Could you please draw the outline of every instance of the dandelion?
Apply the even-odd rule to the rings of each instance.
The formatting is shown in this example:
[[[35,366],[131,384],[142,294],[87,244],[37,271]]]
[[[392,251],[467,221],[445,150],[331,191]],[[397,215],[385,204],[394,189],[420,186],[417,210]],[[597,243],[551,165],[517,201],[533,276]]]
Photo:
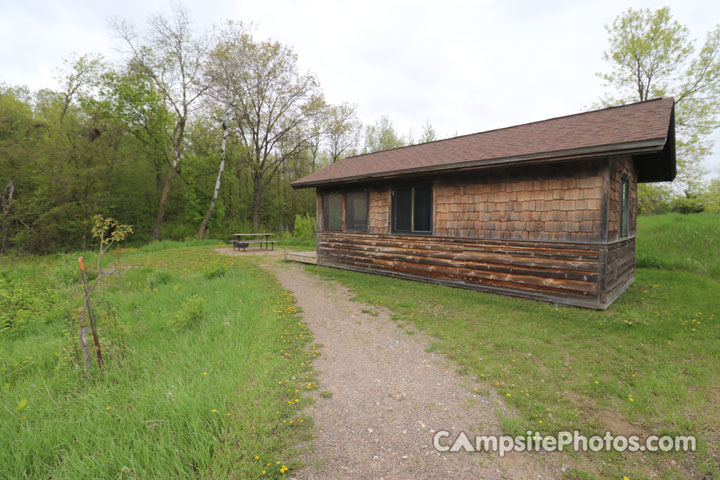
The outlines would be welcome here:
[[[212,409],[211,412],[213,413],[217,413],[217,410],[216,409]]]
[[[107,411],[111,410],[110,409],[110,406],[108,406],[104,409]]]
[[[288,467],[284,465],[283,465],[280,470],[280,473],[286,473],[284,472],[288,471]]]
[[[209,375],[208,374],[208,372],[203,372],[203,376]]]
[[[255,460],[259,460],[259,456],[256,455],[254,458]]]
[[[597,381],[594,381],[595,384],[599,384],[599,381],[595,380]]]
[[[509,397],[512,395],[510,393],[506,393],[506,396]]]

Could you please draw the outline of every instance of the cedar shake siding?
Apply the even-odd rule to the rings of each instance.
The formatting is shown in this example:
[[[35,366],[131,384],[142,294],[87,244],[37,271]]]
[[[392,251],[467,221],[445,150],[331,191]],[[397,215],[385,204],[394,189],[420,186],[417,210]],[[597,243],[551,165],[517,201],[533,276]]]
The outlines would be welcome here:
[[[575,241],[580,242],[599,241],[601,236],[601,208],[603,189],[603,170],[607,160],[595,160],[582,164],[559,164],[529,167],[500,169],[439,180],[436,191],[436,234],[440,236],[539,241]]]
[[[520,126],[349,158],[292,183],[295,188],[317,187],[318,264],[582,307],[605,309],[634,282],[637,182],[673,179],[675,172],[673,99],[661,99]],[[509,157],[502,159],[482,160],[499,152]],[[333,229],[325,227],[326,217]],[[594,133],[598,147],[592,146]]]

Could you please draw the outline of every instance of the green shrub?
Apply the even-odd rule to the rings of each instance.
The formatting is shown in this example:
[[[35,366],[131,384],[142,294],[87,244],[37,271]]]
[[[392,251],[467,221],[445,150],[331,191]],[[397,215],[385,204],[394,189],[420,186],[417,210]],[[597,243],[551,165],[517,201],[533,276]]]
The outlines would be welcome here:
[[[702,199],[694,196],[686,196],[682,197],[676,197],[669,203],[673,212],[684,214],[697,213],[702,213],[705,209]]]
[[[68,296],[65,292],[32,282],[10,278],[6,272],[0,272],[0,337],[20,337],[30,330],[37,329],[56,320],[63,319],[69,315]]]
[[[194,294],[183,301],[180,312],[173,317],[169,322],[170,327],[177,330],[188,329],[196,327],[200,324],[205,317],[205,311],[206,300],[198,294]]]
[[[227,271],[228,271],[226,267],[221,265],[215,265],[209,269],[204,272],[204,277],[209,280],[220,278],[226,275]]]
[[[316,221],[315,217],[308,214],[303,215],[296,215],[294,228],[293,237],[302,240],[315,240],[316,234]]]
[[[162,271],[158,271],[152,273],[147,276],[147,282],[150,289],[154,289],[166,284],[171,280],[171,276],[168,272]]]

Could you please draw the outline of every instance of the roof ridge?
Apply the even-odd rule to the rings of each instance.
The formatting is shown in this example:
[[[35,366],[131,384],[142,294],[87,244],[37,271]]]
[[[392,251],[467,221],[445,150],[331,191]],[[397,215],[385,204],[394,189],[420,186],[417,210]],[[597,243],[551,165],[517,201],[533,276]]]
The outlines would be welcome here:
[[[393,151],[425,145],[453,140],[498,131],[505,130],[552,121],[567,118],[601,112],[603,111],[633,106],[668,99],[673,99],[673,97],[657,97],[651,99],[624,104],[610,106],[593,110],[558,116],[536,121],[529,122],[477,132],[470,133],[442,139],[435,140],[423,143],[409,145],[371,152],[354,155],[347,157],[341,160],[368,156],[380,153]]]

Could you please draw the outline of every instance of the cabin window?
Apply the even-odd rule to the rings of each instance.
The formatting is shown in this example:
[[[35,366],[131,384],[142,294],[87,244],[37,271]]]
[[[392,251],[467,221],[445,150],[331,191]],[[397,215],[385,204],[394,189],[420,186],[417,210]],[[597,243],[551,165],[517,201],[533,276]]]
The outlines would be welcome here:
[[[627,178],[622,178],[621,182],[620,197],[620,237],[627,237],[629,230],[629,182]]]
[[[367,231],[368,217],[368,194],[367,190],[362,190],[343,193],[328,193],[323,195],[323,220],[324,230],[329,231],[348,231],[363,232]]]
[[[323,195],[323,222],[324,230],[334,230],[338,231],[342,230],[342,205],[343,195],[339,193],[331,193]]]
[[[394,187],[392,191],[393,203],[393,232],[400,233],[431,233],[432,227],[432,185],[416,185],[414,186],[400,186]]]
[[[367,231],[368,217],[368,195],[367,191],[356,191],[346,193],[346,230],[351,231],[363,232]]]

